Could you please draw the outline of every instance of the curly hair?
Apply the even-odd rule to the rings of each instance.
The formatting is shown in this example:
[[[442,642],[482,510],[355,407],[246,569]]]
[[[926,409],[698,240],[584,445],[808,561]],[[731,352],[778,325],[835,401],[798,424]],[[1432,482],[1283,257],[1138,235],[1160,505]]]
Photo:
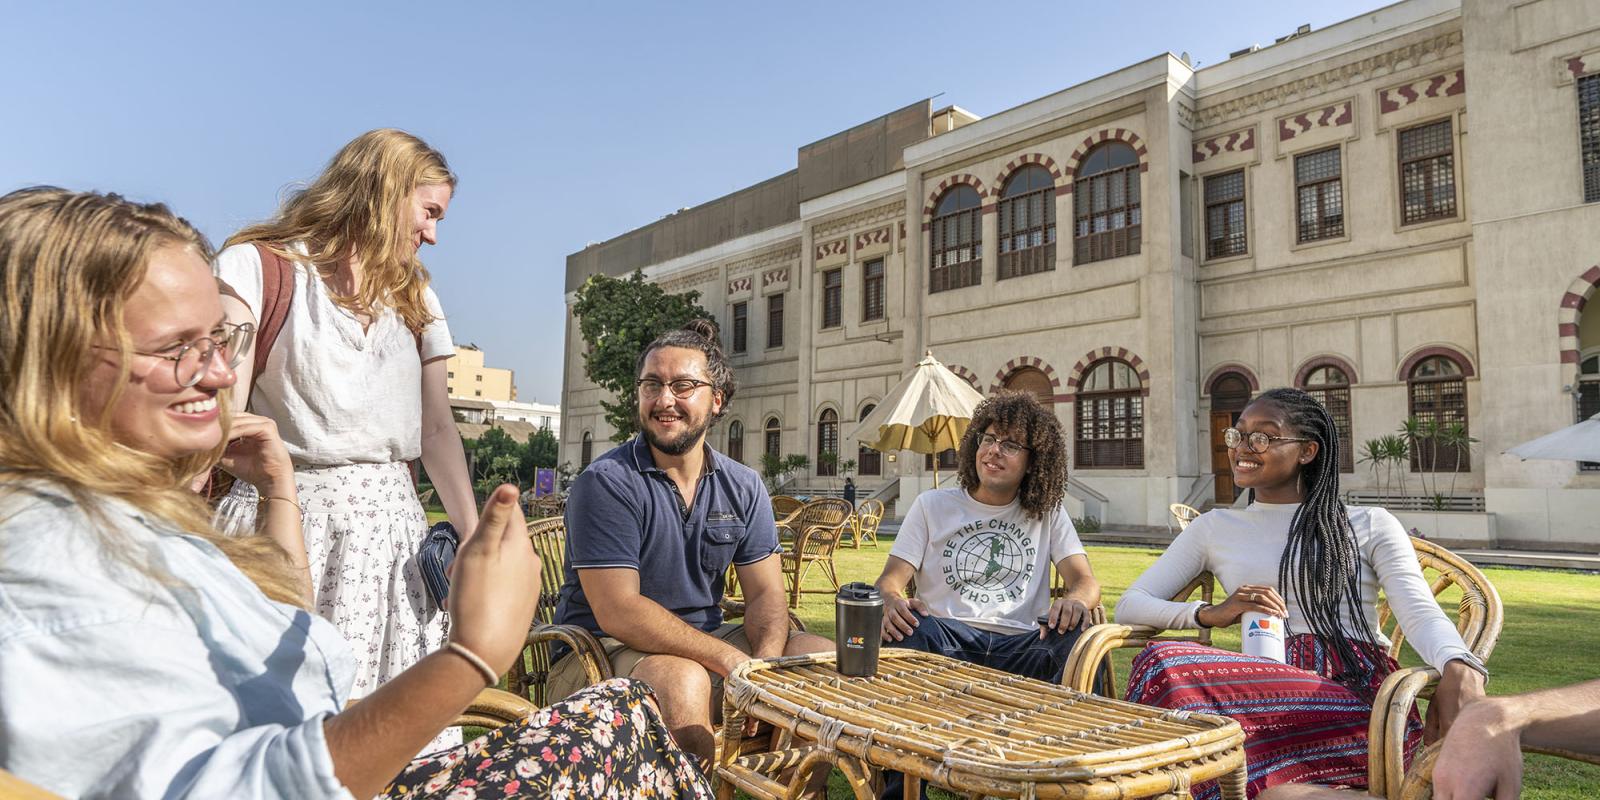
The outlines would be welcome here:
[[[1063,427],[1053,413],[1043,407],[1032,393],[1006,390],[996,392],[977,406],[970,424],[960,443],[958,459],[958,479],[964,490],[973,491],[979,486],[976,461],[980,437],[992,428],[1008,431],[1014,436],[1023,432],[1024,443],[1030,448],[1028,466],[1018,491],[1022,509],[1029,518],[1040,519],[1060,505],[1065,494],[1068,475],[1068,456]]]

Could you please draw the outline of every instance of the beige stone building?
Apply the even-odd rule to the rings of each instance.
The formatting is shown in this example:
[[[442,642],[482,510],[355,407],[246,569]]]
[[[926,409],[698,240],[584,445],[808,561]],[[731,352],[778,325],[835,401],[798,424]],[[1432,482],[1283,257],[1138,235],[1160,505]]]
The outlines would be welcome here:
[[[924,101],[799,149],[795,170],[569,256],[568,297],[591,274],[623,275],[637,269],[671,290],[696,289],[719,319],[743,387],[711,441],[750,465],[764,452],[856,456],[862,485],[907,504],[929,472],[922,456],[877,459],[839,438],[928,350],[980,389],[1027,387],[1052,404],[1073,439],[1072,511],[1114,526],[1166,527],[1169,503],[1233,503],[1236,495],[1218,453],[1220,433],[1255,392],[1286,384],[1317,391],[1347,431],[1345,486],[1357,502],[1380,497],[1430,537],[1516,546],[1600,548],[1600,474],[1571,463],[1517,461],[1501,451],[1600,410],[1600,320],[1585,326],[1584,307],[1600,276],[1600,10],[1586,0],[1407,0],[1318,31],[1303,30],[1199,70],[1166,53],[986,118]],[[580,336],[568,312],[562,458],[582,464],[611,445],[594,386],[582,376]],[[1456,426],[1477,440],[1464,449],[1438,439],[1379,469],[1361,460],[1365,442],[1396,432],[1408,417]],[[832,482],[815,465],[800,487]]]
[[[475,345],[459,345],[455,345],[455,354],[447,360],[447,387],[449,395],[454,398],[488,401],[510,402],[516,400],[516,390],[512,370],[485,366],[485,354]]]

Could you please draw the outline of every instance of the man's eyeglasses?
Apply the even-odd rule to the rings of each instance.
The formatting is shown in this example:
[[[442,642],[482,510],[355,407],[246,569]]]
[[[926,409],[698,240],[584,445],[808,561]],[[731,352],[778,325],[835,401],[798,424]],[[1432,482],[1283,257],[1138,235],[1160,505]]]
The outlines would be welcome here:
[[[174,351],[159,352],[131,351],[135,354],[167,360],[174,362],[174,378],[180,386],[186,388],[194,386],[207,376],[219,349],[230,369],[238,366],[253,340],[256,327],[250,323],[237,324],[222,323],[226,332],[220,341],[211,337],[204,337],[183,344]],[[117,350],[113,347],[96,345],[98,349]]]
[[[1248,444],[1249,450],[1258,454],[1264,453],[1278,442],[1307,442],[1315,440],[1301,437],[1289,437],[1270,435],[1260,431],[1251,432],[1247,435],[1235,428],[1230,427],[1223,431],[1223,442],[1229,449],[1237,449],[1243,444]]]
[[[714,386],[710,382],[693,379],[681,379],[665,382],[655,379],[638,379],[636,383],[640,397],[647,400],[653,400],[660,397],[664,388],[668,388],[676,399],[688,399],[702,386]]]
[[[979,439],[979,449],[990,448],[998,446],[1002,454],[1009,458],[1014,457],[1025,451],[1031,451],[1029,447],[1008,439],[1001,439],[990,433],[982,433]]]

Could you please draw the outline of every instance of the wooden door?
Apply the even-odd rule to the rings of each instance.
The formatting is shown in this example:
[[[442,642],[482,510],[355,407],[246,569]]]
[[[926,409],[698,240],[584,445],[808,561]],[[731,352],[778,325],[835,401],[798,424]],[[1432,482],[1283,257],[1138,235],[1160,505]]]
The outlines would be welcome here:
[[[1214,477],[1215,501],[1218,506],[1231,505],[1236,498],[1236,490],[1232,479],[1227,447],[1223,441],[1223,431],[1233,425],[1237,420],[1238,412],[1226,411],[1213,411],[1210,415],[1211,467]]]

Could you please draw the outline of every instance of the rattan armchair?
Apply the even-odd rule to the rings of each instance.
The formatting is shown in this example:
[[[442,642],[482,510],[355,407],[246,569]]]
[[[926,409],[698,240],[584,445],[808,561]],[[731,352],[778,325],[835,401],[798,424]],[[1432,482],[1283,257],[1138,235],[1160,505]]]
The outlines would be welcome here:
[[[774,495],[771,499],[775,520],[780,523],[788,522],[806,503],[789,495]]]
[[[1187,525],[1202,513],[1197,509],[1182,503],[1174,503],[1169,505],[1169,511],[1176,521],[1180,531],[1186,529]]]
[[[1402,668],[1389,675],[1378,689],[1369,726],[1369,794],[1398,799],[1403,775],[1403,741],[1409,710],[1437,684],[1441,674],[1429,667]],[[1462,594],[1457,611],[1457,629],[1470,650],[1486,662],[1494,648],[1503,623],[1503,606],[1496,590],[1476,567],[1436,544],[1415,538],[1411,539],[1425,576],[1435,597],[1454,585]],[[1081,636],[1069,658],[1062,680],[1067,687],[1090,692],[1095,668],[1103,664],[1109,667],[1111,652],[1122,647],[1142,647],[1150,641],[1176,639],[1209,643],[1209,629],[1173,635],[1153,628],[1116,624],[1096,625]],[[1389,655],[1397,658],[1405,640],[1385,598],[1379,598],[1378,611],[1379,628],[1390,640]],[[1213,597],[1213,578],[1204,572],[1172,599],[1185,601],[1198,589],[1208,603]]]
[[[563,564],[566,541],[564,519],[558,516],[536,520],[528,526],[531,541],[542,562],[540,595],[535,617],[523,653],[506,676],[508,690],[531,701],[537,709],[561,698],[551,698],[546,694],[551,665],[551,646],[556,643],[564,644],[583,665],[588,686],[612,677],[609,662],[600,643],[589,631],[577,626],[555,624],[554,614],[564,577]]]
[[[850,526],[848,532],[850,536],[849,543],[852,548],[859,548],[867,544],[877,547],[877,532],[886,509],[880,500],[870,499],[857,506],[850,519]]]
[[[839,542],[848,527],[853,508],[850,503],[838,498],[824,498],[809,502],[787,520],[778,523],[779,538],[787,545],[782,555],[782,568],[790,585],[790,608],[797,608],[801,593],[837,592],[839,586],[833,556]],[[830,590],[804,589],[803,582],[813,565],[819,566],[832,585]]]

